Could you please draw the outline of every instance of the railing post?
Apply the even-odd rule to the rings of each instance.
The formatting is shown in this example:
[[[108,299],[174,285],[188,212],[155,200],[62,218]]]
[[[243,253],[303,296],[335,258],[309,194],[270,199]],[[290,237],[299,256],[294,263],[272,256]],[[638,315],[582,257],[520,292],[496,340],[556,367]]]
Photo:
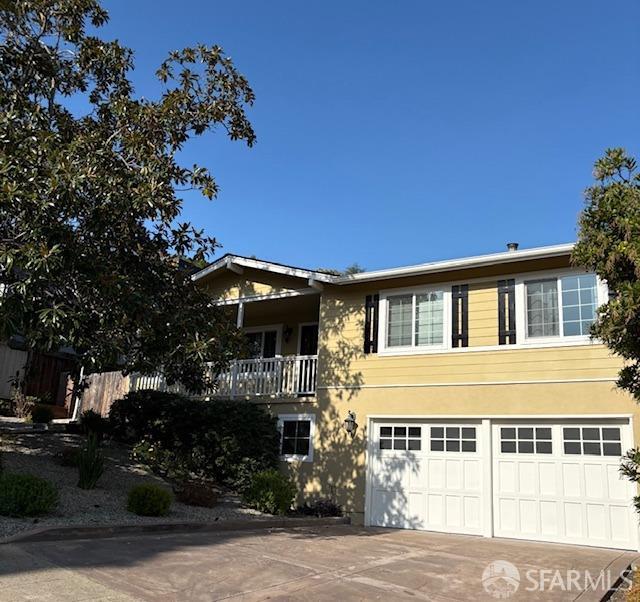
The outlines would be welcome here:
[[[234,398],[236,396],[237,378],[237,362],[233,361],[231,365],[231,398]]]

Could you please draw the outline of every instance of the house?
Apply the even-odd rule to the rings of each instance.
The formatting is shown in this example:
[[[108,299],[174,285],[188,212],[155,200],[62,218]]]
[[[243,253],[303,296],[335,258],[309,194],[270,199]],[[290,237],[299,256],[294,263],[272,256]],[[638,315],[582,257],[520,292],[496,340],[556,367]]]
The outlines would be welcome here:
[[[570,266],[571,244],[521,250],[512,244],[506,252],[340,276],[228,254],[192,277],[228,308],[249,339],[253,357],[236,361],[220,379],[217,395],[255,400],[277,415],[281,426],[283,467],[292,473],[305,497],[335,496],[356,522],[372,525],[610,547],[638,550],[638,525],[631,502],[636,489],[619,476],[620,456],[640,439],[640,413],[631,398],[615,388],[621,361],[588,335],[597,306],[607,300],[607,286],[594,275]],[[344,427],[350,411],[357,424],[353,438]]]

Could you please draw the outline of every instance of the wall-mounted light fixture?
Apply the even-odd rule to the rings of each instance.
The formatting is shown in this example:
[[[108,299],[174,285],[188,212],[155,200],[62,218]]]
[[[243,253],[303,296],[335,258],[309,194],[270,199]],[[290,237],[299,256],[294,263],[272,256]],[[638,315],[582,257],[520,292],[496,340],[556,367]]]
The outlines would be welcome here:
[[[356,415],[353,411],[348,411],[348,414],[343,423],[344,428],[351,438],[355,436],[358,425],[356,421]]]

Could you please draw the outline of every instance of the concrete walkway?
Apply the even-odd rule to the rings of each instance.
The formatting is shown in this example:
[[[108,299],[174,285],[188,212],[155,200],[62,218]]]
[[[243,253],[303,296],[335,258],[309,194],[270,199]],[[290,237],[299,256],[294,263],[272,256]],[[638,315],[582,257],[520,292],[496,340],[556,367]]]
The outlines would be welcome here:
[[[0,546],[0,602],[20,602],[28,600],[64,602],[90,600],[97,602],[154,601],[181,602],[231,599],[254,600],[496,600],[498,592],[513,600],[599,600],[606,589],[607,570],[614,581],[620,571],[639,555],[611,550],[420,532],[336,526],[284,530],[155,535],[107,539],[25,543]],[[597,592],[584,592],[589,583],[597,583]]]

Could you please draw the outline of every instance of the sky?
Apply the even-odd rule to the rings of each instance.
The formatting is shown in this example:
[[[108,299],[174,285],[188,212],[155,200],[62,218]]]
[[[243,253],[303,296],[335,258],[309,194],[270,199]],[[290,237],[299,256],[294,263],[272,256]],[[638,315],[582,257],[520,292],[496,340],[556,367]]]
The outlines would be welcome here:
[[[640,32],[640,2],[579,0],[520,2],[501,0],[451,2],[427,0],[258,1],[228,2],[205,0],[105,0],[111,22],[99,34],[134,49],[136,69],[131,75],[138,95],[153,98],[160,91],[154,73],[169,51],[198,43],[221,45],[257,93],[249,115],[258,137],[254,148],[227,139],[221,130],[190,141],[181,158],[186,165],[197,163],[210,169],[221,189],[217,199],[211,202],[194,193],[186,195],[184,216],[221,242],[224,251],[311,268],[343,268],[355,262],[369,270],[502,251],[508,241],[518,241],[522,248],[569,242],[576,239],[576,220],[584,203],[583,190],[592,183],[592,165],[607,147],[621,146],[640,158]]]

